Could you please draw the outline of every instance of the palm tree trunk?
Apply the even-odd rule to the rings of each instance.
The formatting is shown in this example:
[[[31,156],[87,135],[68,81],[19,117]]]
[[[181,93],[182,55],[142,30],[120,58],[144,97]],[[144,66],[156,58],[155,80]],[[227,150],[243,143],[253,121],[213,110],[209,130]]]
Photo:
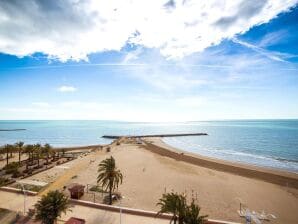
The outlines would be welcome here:
[[[21,163],[21,150],[19,150],[19,166]]]
[[[10,150],[6,149],[6,163],[7,161],[6,165],[8,165],[9,159],[9,151]]]
[[[48,166],[49,154],[47,152],[46,159],[46,169]]]
[[[109,204],[112,205],[112,186],[110,186],[109,189]]]

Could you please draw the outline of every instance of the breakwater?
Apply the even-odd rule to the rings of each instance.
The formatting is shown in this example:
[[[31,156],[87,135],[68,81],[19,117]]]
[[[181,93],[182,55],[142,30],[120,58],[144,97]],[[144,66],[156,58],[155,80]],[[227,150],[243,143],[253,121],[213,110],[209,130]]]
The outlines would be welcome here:
[[[113,139],[117,139],[123,137],[137,138],[150,137],[174,137],[191,136],[205,136],[209,134],[205,133],[184,133],[182,134],[161,134],[145,135],[103,135],[102,138]]]
[[[0,131],[24,131],[27,129],[0,129]]]

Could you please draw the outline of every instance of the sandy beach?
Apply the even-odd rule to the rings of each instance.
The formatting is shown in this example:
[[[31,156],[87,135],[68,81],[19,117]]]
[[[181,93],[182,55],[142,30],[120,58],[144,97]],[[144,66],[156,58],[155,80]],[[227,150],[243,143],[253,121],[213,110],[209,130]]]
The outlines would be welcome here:
[[[118,189],[124,197],[122,201],[122,206],[157,211],[158,209],[156,204],[164,191],[186,192],[189,197],[193,196],[198,199],[198,202],[202,209],[202,214],[208,214],[210,218],[231,221],[243,222],[244,220],[239,217],[238,213],[240,202],[252,211],[260,212],[264,211],[275,215],[278,218],[269,222],[272,223],[282,223],[295,224],[298,220],[298,192],[297,188],[286,185],[282,185],[262,180],[259,175],[270,172],[269,173],[289,179],[295,184],[298,179],[298,174],[252,167],[223,161],[212,160],[213,167],[202,166],[164,156],[156,152],[156,147],[160,147],[169,151],[174,151],[181,155],[182,151],[177,150],[165,144],[158,138],[152,138],[145,140],[148,142],[142,145],[122,139],[120,145],[114,144],[110,145],[110,153],[104,149],[93,147],[94,151],[66,164],[62,167],[56,167],[49,170],[30,177],[29,179],[42,181],[52,183],[40,194],[44,194],[50,190],[56,189],[60,189],[72,183],[77,183],[95,185],[96,181],[98,164],[105,158],[112,155],[115,158],[117,165],[124,175],[124,182]],[[233,172],[229,172],[225,169],[220,170],[222,167],[222,163],[233,166]],[[243,169],[250,170],[248,177],[243,174]],[[195,155],[191,155],[207,161],[210,159]],[[86,195],[85,199],[90,200],[93,198]],[[183,157],[191,154],[184,152]],[[256,178],[252,175],[256,173]],[[239,174],[236,173],[238,168]]]

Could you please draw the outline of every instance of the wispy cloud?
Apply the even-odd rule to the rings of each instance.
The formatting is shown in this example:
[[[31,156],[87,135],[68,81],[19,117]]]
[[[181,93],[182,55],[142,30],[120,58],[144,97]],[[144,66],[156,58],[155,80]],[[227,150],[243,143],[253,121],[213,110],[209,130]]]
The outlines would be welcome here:
[[[61,86],[57,89],[59,92],[73,92],[77,91],[77,88],[73,87],[75,86],[70,86],[65,85]]]
[[[282,62],[288,62],[285,59],[286,56],[290,56],[288,54],[284,54],[279,52],[275,52],[263,49],[263,48],[257,46],[247,42],[240,40],[236,38],[231,39],[236,43],[246,47],[258,53],[267,57],[272,60]]]
[[[271,32],[262,37],[258,44],[259,47],[266,47],[274,45],[284,41],[289,34],[287,30],[283,29],[277,31]]]
[[[128,65],[133,61],[134,61],[140,57],[138,56],[142,53],[142,49],[143,48],[139,47],[137,49],[126,53],[126,54],[123,60],[122,59],[122,63],[125,65],[128,64]]]

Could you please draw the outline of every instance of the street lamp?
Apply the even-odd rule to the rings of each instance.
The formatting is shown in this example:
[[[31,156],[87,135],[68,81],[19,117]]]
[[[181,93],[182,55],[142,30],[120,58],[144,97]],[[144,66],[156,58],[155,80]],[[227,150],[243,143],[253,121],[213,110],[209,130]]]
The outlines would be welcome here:
[[[20,182],[19,182],[22,188],[22,189],[24,196],[24,208],[23,206],[24,211],[23,212],[25,216],[26,212],[26,191],[24,185]]]
[[[122,224],[122,207],[121,206],[122,198],[123,198],[125,197],[121,197],[120,200],[120,207],[119,205],[120,213],[120,224]]]

